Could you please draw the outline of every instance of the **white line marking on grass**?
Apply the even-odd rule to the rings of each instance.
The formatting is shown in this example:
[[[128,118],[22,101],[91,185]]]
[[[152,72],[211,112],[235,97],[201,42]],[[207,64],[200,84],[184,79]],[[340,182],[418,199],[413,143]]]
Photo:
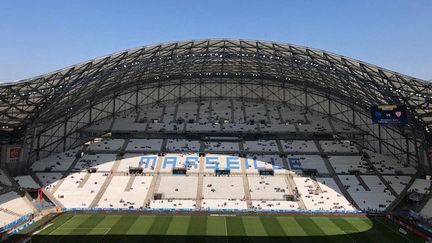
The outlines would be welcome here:
[[[96,228],[94,227],[70,227],[66,228],[61,228],[67,230],[73,229],[74,231],[74,229],[83,230],[90,230],[88,229],[92,230],[94,229],[95,230],[101,230],[112,229],[109,227]]]
[[[47,228],[53,225],[55,223],[51,223],[47,225],[43,227],[43,228],[32,233],[32,235],[36,235]]]
[[[54,230],[47,235],[50,235],[52,234],[59,229],[68,222],[75,217],[75,215],[73,216],[66,221]]]
[[[381,224],[385,226],[386,228],[390,229],[390,230],[398,235],[401,235],[410,242],[412,242],[412,240],[410,240],[407,236],[400,233],[394,230],[385,224],[386,223],[380,222],[382,221],[378,219],[380,218],[376,218],[376,222],[377,221]]]
[[[228,239],[227,236],[228,238],[227,229],[226,217],[224,217],[225,230],[226,242],[228,243]]]

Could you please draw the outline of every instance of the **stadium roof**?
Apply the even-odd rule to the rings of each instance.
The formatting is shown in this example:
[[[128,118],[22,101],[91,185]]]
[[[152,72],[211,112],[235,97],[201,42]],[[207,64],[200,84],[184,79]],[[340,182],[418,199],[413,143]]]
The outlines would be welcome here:
[[[324,90],[330,95],[334,95],[342,99],[349,100],[366,109],[373,104],[407,104],[411,121],[427,130],[432,126],[431,102],[432,98],[432,84],[424,81],[346,57],[321,50],[288,44],[245,40],[214,39],[210,40],[194,40],[146,46],[139,48],[126,50],[68,67],[54,72],[17,82],[0,85],[0,134],[19,130],[34,122],[45,123],[61,118],[65,113],[79,111],[88,101],[96,101],[108,94],[134,86],[164,80],[183,80],[204,77],[227,78],[264,79],[301,85],[309,89]]]

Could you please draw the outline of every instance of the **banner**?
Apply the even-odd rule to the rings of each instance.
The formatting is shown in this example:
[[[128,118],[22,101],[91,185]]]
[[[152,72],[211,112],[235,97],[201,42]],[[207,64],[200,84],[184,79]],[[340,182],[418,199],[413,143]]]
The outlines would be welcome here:
[[[15,163],[19,162],[20,155],[21,149],[21,148],[17,146],[12,147],[12,146],[7,148],[6,159],[6,163]]]

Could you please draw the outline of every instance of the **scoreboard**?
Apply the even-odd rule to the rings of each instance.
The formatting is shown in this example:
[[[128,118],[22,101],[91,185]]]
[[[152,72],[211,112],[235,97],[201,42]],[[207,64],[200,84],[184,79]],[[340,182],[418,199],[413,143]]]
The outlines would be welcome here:
[[[372,119],[373,123],[378,124],[407,124],[408,121],[407,116],[407,110],[405,105],[390,105],[386,104],[388,105],[375,105],[371,106]]]

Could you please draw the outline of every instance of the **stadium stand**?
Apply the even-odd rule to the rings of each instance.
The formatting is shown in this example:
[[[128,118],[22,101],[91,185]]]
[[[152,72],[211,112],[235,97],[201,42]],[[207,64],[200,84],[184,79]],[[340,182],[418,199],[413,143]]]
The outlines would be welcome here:
[[[24,129],[30,150],[25,152],[27,163],[13,181],[6,171],[0,170],[0,224],[5,225],[34,212],[27,194],[43,193],[43,200],[49,201],[59,210],[85,209],[178,210],[215,211],[222,210],[240,210],[290,212],[380,212],[389,213],[413,191],[427,198],[431,192],[431,181],[419,177],[425,173],[417,163],[420,145],[410,137],[415,131],[408,129],[402,132],[383,126],[377,128],[364,113],[372,103],[364,101],[361,114],[355,102],[363,100],[353,94],[338,90],[339,85],[317,86],[324,96],[309,92],[308,82],[299,89],[268,85],[263,77],[277,79],[279,83],[294,85],[287,73],[275,75],[271,66],[266,66],[259,72],[270,72],[258,78],[257,73],[249,73],[254,80],[259,80],[264,85],[248,84],[249,77],[232,69],[232,73],[194,73],[192,69],[174,73],[172,80],[187,79],[189,84],[178,84],[161,76],[146,77],[159,85],[142,90],[135,86],[119,87],[123,82],[113,83],[112,90],[128,90],[128,94],[118,93],[112,98],[109,93],[99,95],[107,99],[106,103],[91,104],[93,94],[82,98],[83,102],[73,108],[90,107],[81,117],[73,116],[76,109],[65,111],[59,109],[70,104],[56,105],[38,117],[32,128]],[[431,217],[431,199],[419,212],[426,217]],[[225,76],[236,77],[233,83],[215,84]],[[293,61],[291,55],[284,62],[319,67],[299,60]],[[198,65],[202,68],[212,67],[213,57],[207,56],[209,62]],[[252,60],[275,60],[277,56],[261,57]],[[340,95],[332,100],[328,88]],[[126,64],[115,67],[125,71],[131,67]],[[62,121],[50,126],[51,116],[60,116],[52,121]],[[175,67],[174,63],[165,63],[168,71]],[[334,79],[336,71],[332,69],[328,81]],[[61,98],[63,90],[58,87],[56,95]],[[390,85],[386,85],[373,90],[387,90]],[[200,60],[202,55],[183,60]],[[322,75],[330,71],[324,66],[313,70],[327,70]],[[346,87],[356,89],[362,84]],[[177,59],[187,58],[178,53]],[[87,87],[83,86],[81,92],[86,93]],[[26,113],[22,117],[33,117]],[[160,83],[163,78],[167,85]],[[246,55],[238,52],[238,57]],[[158,62],[166,62],[162,57]],[[212,81],[205,80],[208,75]],[[104,90],[106,86],[96,87]]]

